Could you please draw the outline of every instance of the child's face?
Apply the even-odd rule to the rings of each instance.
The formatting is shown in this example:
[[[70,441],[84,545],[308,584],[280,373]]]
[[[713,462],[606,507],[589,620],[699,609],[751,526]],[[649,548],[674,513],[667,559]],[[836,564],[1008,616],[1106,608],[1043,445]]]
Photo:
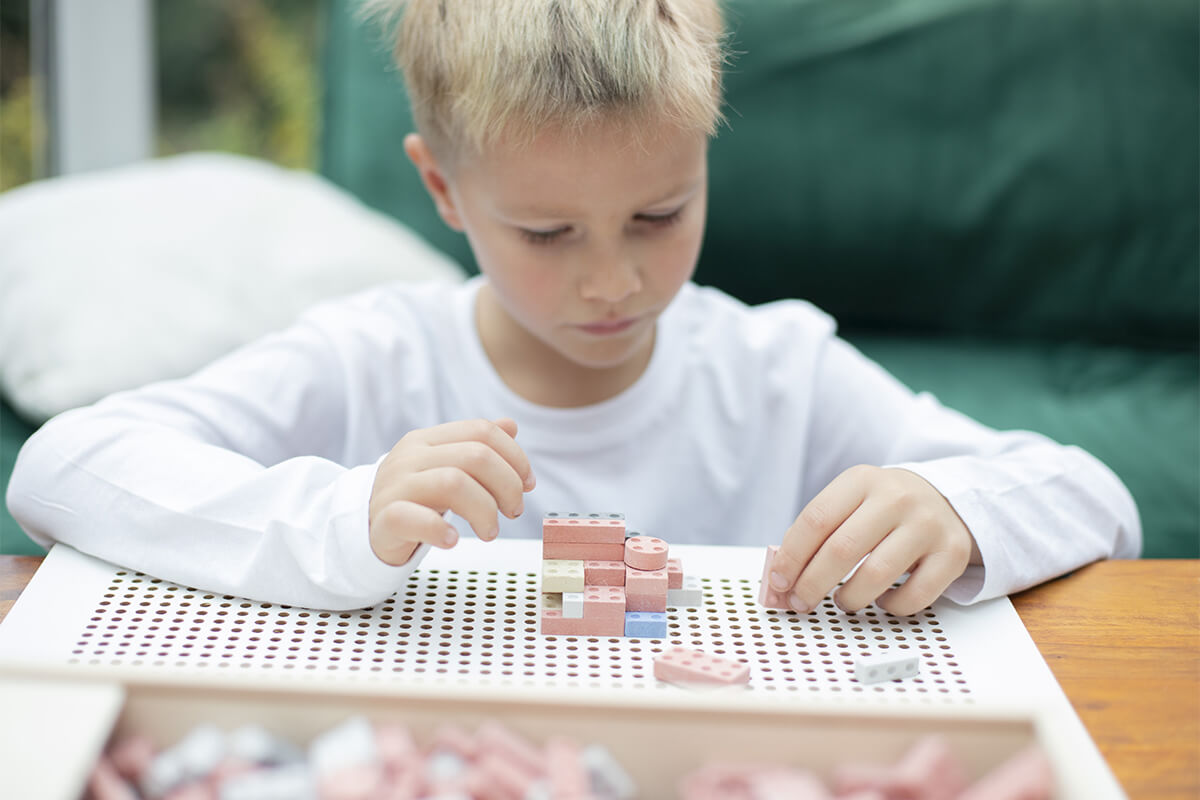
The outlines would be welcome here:
[[[490,353],[526,341],[530,359],[544,349],[578,366],[604,370],[648,358],[654,339],[655,321],[693,273],[701,246],[706,210],[706,136],[665,125],[659,130],[640,130],[640,146],[616,124],[570,138],[560,132],[543,132],[527,149],[496,147],[484,155],[458,164],[452,174],[422,172],[447,223],[467,234],[481,270],[490,280],[479,300],[496,306],[498,323],[486,326],[481,312],[481,334]],[[419,169],[421,142],[406,143]],[[437,181],[444,181],[440,198]]]

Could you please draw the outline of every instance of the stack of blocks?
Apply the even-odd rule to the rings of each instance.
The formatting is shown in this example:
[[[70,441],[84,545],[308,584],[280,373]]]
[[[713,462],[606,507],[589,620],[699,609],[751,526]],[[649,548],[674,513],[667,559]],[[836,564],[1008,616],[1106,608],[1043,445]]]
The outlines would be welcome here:
[[[666,637],[667,607],[699,607],[704,597],[698,577],[684,575],[679,558],[670,558],[668,544],[660,539],[626,531],[625,516],[619,513],[551,513],[543,518],[543,548],[541,634],[548,635]]]

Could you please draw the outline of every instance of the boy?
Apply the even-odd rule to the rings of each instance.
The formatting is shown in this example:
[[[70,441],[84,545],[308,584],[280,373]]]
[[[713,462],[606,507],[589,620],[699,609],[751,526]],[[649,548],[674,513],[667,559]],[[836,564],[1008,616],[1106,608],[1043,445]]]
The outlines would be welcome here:
[[[713,0],[500,0],[373,3],[401,16],[396,46],[419,128],[403,144],[446,224],[466,234],[483,274],[461,286],[389,286],[314,309],[292,328],[249,346],[189,378],[119,395],[50,421],[23,449],[8,493],[13,515],[38,541],[62,540],[95,555],[175,582],[286,604],[340,609],[374,604],[400,587],[429,546],[452,548],[462,534],[496,539],[503,516],[512,535],[535,536],[544,512],[562,509],[618,509],[643,529],[677,543],[782,545],[770,579],[801,612],[812,609],[861,561],[834,599],[847,611],[875,602],[895,614],[914,614],[941,594],[966,603],[1018,590],[1100,557],[1136,555],[1141,541],[1136,508],[1120,481],[1093,457],[1032,434],[994,432],[909,391],[834,335],[832,321],[802,301],[751,308],[691,282],[705,221],[707,142],[719,123],[722,28]]]

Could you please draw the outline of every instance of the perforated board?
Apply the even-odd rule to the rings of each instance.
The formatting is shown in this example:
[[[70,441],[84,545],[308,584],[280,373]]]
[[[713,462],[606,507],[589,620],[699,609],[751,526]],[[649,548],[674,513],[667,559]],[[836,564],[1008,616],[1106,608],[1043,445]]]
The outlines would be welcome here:
[[[405,680],[492,686],[551,686],[575,689],[662,691],[672,689],[653,678],[653,657],[667,647],[685,646],[745,661],[751,665],[750,691],[797,696],[842,696],[925,703],[966,703],[995,697],[999,677],[989,650],[1009,631],[1025,634],[1007,601],[966,609],[941,602],[913,617],[895,617],[873,606],[849,615],[827,601],[809,614],[764,609],[756,602],[762,550],[741,548],[677,547],[685,572],[700,577],[706,594],[702,608],[669,610],[667,639],[543,636],[538,631],[540,553],[536,541],[489,543],[465,542],[450,553],[434,551],[403,589],[376,607],[349,612],[332,612],[273,605],[194,590],[108,565],[66,548],[56,548],[0,630],[0,657],[13,653],[58,661],[136,669],[269,670],[281,674],[334,673],[339,677],[381,680],[402,676]],[[916,678],[866,685],[853,678],[856,654],[897,650],[919,654],[922,669]],[[1026,636],[1010,653],[1001,681],[1021,675],[1022,645],[1041,663]]]

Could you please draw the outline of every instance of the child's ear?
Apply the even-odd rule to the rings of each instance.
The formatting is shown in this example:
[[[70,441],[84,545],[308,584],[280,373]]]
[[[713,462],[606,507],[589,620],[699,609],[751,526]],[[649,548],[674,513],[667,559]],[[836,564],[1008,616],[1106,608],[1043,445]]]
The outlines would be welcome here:
[[[438,164],[431,150],[419,134],[411,133],[404,138],[404,150],[417,169],[423,183],[432,198],[439,213],[448,226],[457,231],[462,232],[464,228],[460,214],[450,192],[446,174]]]

